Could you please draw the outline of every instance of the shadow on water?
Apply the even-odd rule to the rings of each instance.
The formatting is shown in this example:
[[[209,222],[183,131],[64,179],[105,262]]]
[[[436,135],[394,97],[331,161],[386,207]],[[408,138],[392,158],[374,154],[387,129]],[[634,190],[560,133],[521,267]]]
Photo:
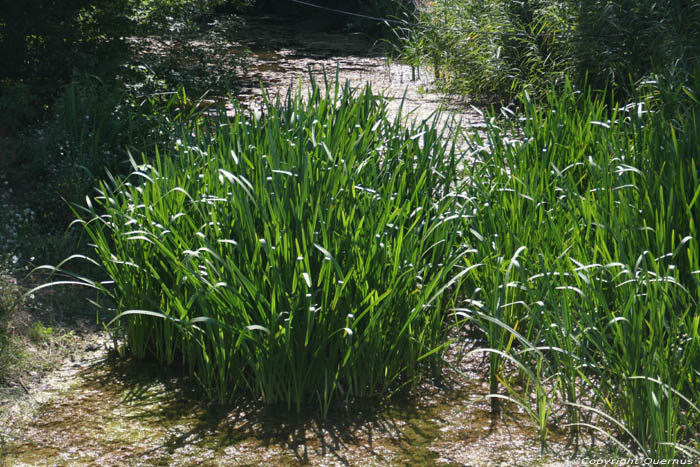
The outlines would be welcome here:
[[[106,359],[81,371],[71,388],[51,399],[22,433],[22,438],[9,443],[7,450],[13,465],[33,465],[47,459],[57,465],[82,465],[96,463],[103,465],[193,465],[300,465],[304,464],[347,465],[479,465],[486,464],[531,465],[543,462],[529,424],[523,414],[515,411],[497,419],[492,416],[488,401],[483,399],[488,387],[482,377],[439,386],[427,383],[416,391],[399,395],[388,402],[375,401],[335,406],[324,421],[317,408],[310,407],[298,415],[285,407],[267,407],[259,401],[243,396],[227,407],[209,403],[195,383],[182,375],[152,363],[132,360]]]
[[[235,404],[225,406],[209,403],[196,385],[183,376],[147,362],[110,360],[84,371],[81,376],[83,383],[76,390],[103,395],[94,400],[95,406],[91,409],[82,401],[83,410],[92,411],[92,416],[107,417],[102,411],[117,400],[128,413],[122,413],[124,422],[151,432],[149,446],[144,445],[139,456],[178,462],[184,454],[191,462],[191,450],[216,453],[214,458],[235,453],[255,463],[260,462],[261,453],[276,451],[276,459],[308,464],[319,457],[346,465],[355,464],[365,457],[380,462],[390,462],[396,455],[422,463],[438,456],[426,449],[438,435],[431,417],[426,417],[428,409],[417,407],[414,401],[406,397],[389,404],[372,401],[336,407],[327,419],[323,420],[317,408],[311,407],[297,415],[285,406],[267,407],[252,398],[240,397]],[[244,455],[251,443],[257,444],[256,456]]]
[[[75,369],[68,381],[37,407],[22,424],[10,425],[4,448],[9,465],[327,465],[552,465],[550,458],[541,457],[531,423],[517,407],[505,407],[499,417],[493,417],[487,398],[488,385],[483,356],[461,358],[477,343],[465,335],[461,343],[449,349],[445,358],[452,363],[443,369],[441,382],[427,381],[414,391],[396,394],[390,401],[375,400],[333,407],[327,419],[323,420],[317,408],[308,406],[300,415],[290,412],[286,406],[267,407],[258,400],[242,396],[228,407],[210,403],[195,382],[179,371],[147,361],[117,358],[115,354],[96,353],[92,359],[70,365]],[[566,455],[562,435],[550,442],[550,453],[556,457]],[[451,365],[459,368],[459,375],[450,369]]]
[[[291,51],[290,58],[319,58],[361,56],[374,57],[383,57],[385,50],[379,46],[382,42],[362,33],[357,32],[351,33],[343,30],[342,26],[332,23],[325,26],[311,25],[309,20],[304,21],[298,18],[272,15],[246,16],[245,26],[242,32],[242,42],[255,54],[263,54],[267,52],[274,52],[282,49]]]
[[[268,15],[246,17],[241,34],[240,44],[248,51],[248,63],[245,75],[239,78],[237,99],[243,108],[261,112],[263,105],[261,86],[265,89],[268,96],[285,96],[290,89],[301,90],[303,94],[310,89],[310,74],[320,83],[326,76],[331,83],[337,76],[341,84],[349,83],[351,88],[362,88],[369,83],[374,92],[387,98],[389,115],[394,117],[400,113],[408,120],[414,119],[418,121],[432,118],[441,109],[451,110],[441,114],[440,125],[471,127],[483,127],[483,116],[464,101],[435,93],[430,70],[420,69],[392,60],[386,42],[373,39],[362,33],[349,33],[341,27],[306,28],[307,22],[290,17]],[[233,108],[228,104],[227,109],[233,113]]]
[[[261,85],[267,89],[272,89],[294,84],[295,78],[303,76],[311,70],[317,73],[325,71],[332,73],[337,68],[345,72],[370,73],[385,63],[385,51],[379,42],[362,33],[349,33],[339,28],[309,27],[308,22],[291,17],[269,15],[247,17],[241,35],[241,42],[250,53],[250,60],[247,76],[242,79],[241,84],[244,94],[246,89],[254,89]]]

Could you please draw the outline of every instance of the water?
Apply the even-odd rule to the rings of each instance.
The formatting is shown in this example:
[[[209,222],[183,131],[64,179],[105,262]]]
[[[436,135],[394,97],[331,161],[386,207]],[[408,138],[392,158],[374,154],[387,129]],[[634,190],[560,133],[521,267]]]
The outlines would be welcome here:
[[[316,465],[560,465],[564,462],[541,456],[529,420],[514,407],[507,407],[500,416],[492,417],[489,401],[483,398],[487,391],[486,378],[478,368],[480,361],[462,362],[462,368],[471,378],[448,376],[440,387],[431,384],[388,402],[377,402],[338,407],[323,421],[314,408],[300,415],[291,414],[281,407],[265,407],[256,401],[242,399],[232,406],[224,407],[209,403],[181,376],[144,362],[112,360],[103,355],[73,375],[70,386],[59,390],[28,417],[21,429],[12,429],[5,447],[10,465],[299,465],[310,463]],[[563,439],[557,439],[549,446],[556,452],[563,452]]]
[[[371,42],[365,35],[327,32],[306,32],[297,30],[286,20],[274,17],[250,18],[243,36],[249,38],[242,43],[251,53],[249,76],[244,79],[239,97],[250,109],[259,110],[262,102],[261,83],[269,95],[285,95],[290,88],[306,90],[310,87],[310,75],[322,82],[324,72],[331,82],[337,75],[341,83],[349,82],[352,88],[361,88],[369,83],[375,93],[380,93],[388,98],[389,115],[397,115],[400,105],[409,119],[426,120],[441,109],[447,110],[442,117],[443,124],[453,118],[464,128],[483,127],[483,116],[475,109],[465,104],[462,100],[441,95],[433,89],[431,73],[426,70],[419,70],[392,60],[386,56],[384,42]]]
[[[106,350],[76,356],[76,362],[68,361],[26,397],[4,403],[2,418],[0,464],[4,458],[9,465],[454,465],[565,465],[567,438],[554,427],[547,456],[542,456],[531,422],[519,407],[506,405],[499,416],[491,414],[485,367],[478,358],[458,363],[452,352],[453,363],[460,366],[460,374],[446,368],[440,385],[427,383],[417,390],[383,402],[376,401],[336,407],[324,421],[313,408],[301,415],[288,414],[285,407],[265,407],[257,401],[241,399],[234,405],[223,407],[208,403],[184,377],[143,362],[110,359]],[[443,106],[451,111],[442,116],[445,123],[452,115],[465,127],[481,124],[481,115],[461,102],[449,101],[432,91],[429,73],[390,61],[365,36],[334,33],[311,33],[298,31],[283,18],[249,18],[242,45],[251,50],[251,67],[238,96],[247,108],[259,110],[262,100],[261,82],[270,95],[284,95],[290,87],[309,88],[309,71],[319,79],[324,71],[331,79],[337,74],[342,82],[348,80],[354,88],[368,84],[389,98],[389,111],[396,113],[401,105],[410,118],[425,119]]]

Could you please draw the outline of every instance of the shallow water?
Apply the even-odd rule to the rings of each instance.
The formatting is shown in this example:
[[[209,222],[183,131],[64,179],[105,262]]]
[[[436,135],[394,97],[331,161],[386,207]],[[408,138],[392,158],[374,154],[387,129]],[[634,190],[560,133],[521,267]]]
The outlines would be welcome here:
[[[379,93],[388,98],[389,115],[396,115],[400,107],[409,120],[414,119],[421,120],[430,118],[436,111],[443,110],[441,120],[443,124],[453,119],[464,129],[483,126],[483,118],[477,109],[467,105],[463,100],[439,94],[434,89],[431,73],[427,70],[419,70],[392,60],[386,56],[384,43],[370,41],[365,35],[336,32],[305,32],[297,30],[294,24],[283,18],[273,17],[249,18],[243,36],[249,38],[242,43],[251,53],[249,74],[243,81],[239,99],[252,110],[259,110],[262,100],[261,84],[269,95],[285,95],[290,88],[308,90],[311,75],[319,82],[323,82],[324,74],[331,83],[337,76],[340,83],[349,82],[352,88],[361,88],[369,84],[375,93]]]
[[[4,402],[0,437],[8,465],[452,465],[567,465],[564,436],[553,433],[546,456],[542,456],[530,420],[518,407],[505,407],[497,418],[491,415],[486,375],[479,359],[459,363],[462,377],[446,369],[442,385],[429,384],[389,402],[337,407],[325,421],[313,409],[302,415],[289,415],[285,407],[265,408],[258,401],[242,400],[228,408],[209,404],[182,377],[141,362],[112,360],[104,350],[78,356],[30,391],[30,396]],[[390,61],[366,37],[356,34],[299,32],[283,18],[249,18],[242,45],[251,50],[251,68],[238,97],[249,108],[258,111],[262,102],[261,83],[270,95],[285,94],[291,86],[308,89],[309,75],[335,77],[358,88],[367,83],[389,98],[389,111],[396,113],[401,105],[411,118],[425,119],[444,106],[448,111],[442,117],[444,123],[454,116],[465,127],[481,125],[482,119],[477,111],[432,92],[429,73]]]
[[[181,377],[144,362],[109,360],[104,355],[74,374],[71,386],[61,389],[41,405],[28,420],[6,434],[6,454],[11,465],[299,465],[310,464],[316,465],[556,465],[564,462],[541,456],[528,420],[522,413],[506,408],[500,417],[492,417],[489,402],[482,397],[488,392],[485,378],[472,368],[473,379],[451,380],[441,387],[429,384],[407,396],[389,402],[337,407],[325,422],[314,410],[300,415],[288,414],[285,408],[267,408],[256,402],[243,400],[227,408],[206,403],[199,393]],[[562,453],[563,443],[551,442],[549,448]],[[465,371],[479,362],[462,363]]]

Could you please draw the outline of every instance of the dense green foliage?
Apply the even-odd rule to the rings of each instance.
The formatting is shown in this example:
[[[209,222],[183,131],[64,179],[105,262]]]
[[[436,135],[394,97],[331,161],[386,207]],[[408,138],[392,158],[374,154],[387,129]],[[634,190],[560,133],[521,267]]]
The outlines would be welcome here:
[[[404,128],[396,121],[387,121],[380,102],[367,91],[354,98],[314,93],[305,104],[299,97],[283,105],[269,103],[261,120],[238,115],[183,126],[178,143],[137,165],[131,176],[101,184],[100,195],[80,210],[83,226],[94,242],[97,261],[115,284],[109,287],[80,277],[79,282],[108,292],[122,312],[118,328],[134,355],[185,365],[215,399],[227,400],[244,391],[298,408],[316,401],[325,413],[335,400],[383,394],[405,384],[414,384],[427,368],[440,368],[440,349],[449,344],[450,329],[464,325],[483,333],[481,353],[488,353],[492,399],[519,403],[531,416],[544,446],[553,423],[567,424],[574,433],[594,425],[619,440],[621,449],[669,459],[698,449],[700,377],[700,257],[695,220],[700,213],[700,186],[695,156],[700,138],[696,87],[676,87],[660,80],[648,83],[640,101],[618,109],[608,107],[606,98],[573,91],[570,85],[538,106],[526,95],[522,120],[508,113],[487,123],[486,138],[474,133],[472,150],[476,160],[462,171],[435,127]]]
[[[307,402],[317,402],[325,413],[332,401],[387,393],[405,384],[415,385],[423,372],[419,361],[437,368],[449,309],[456,302],[466,249],[461,243],[460,223],[464,207],[457,193],[457,158],[440,138],[437,129],[424,124],[406,130],[398,120],[388,121],[382,102],[367,89],[354,98],[349,88],[321,91],[317,87],[305,101],[298,95],[283,105],[268,102],[262,119],[250,119],[239,111],[233,120],[223,116],[196,129],[183,126],[178,144],[144,160],[128,178],[101,185],[100,192],[81,216],[101,264],[114,284],[106,289],[117,305],[130,350],[138,357],[152,356],[165,363],[182,362],[212,396],[227,402],[245,390],[271,403],[283,402],[299,410]]]
[[[25,80],[36,86],[51,87],[51,81],[68,79],[75,67],[87,71],[107,66],[105,59],[113,55],[114,47],[119,47],[119,34],[125,26],[128,0],[29,0],[20,2],[6,2],[0,10],[0,48],[3,52],[3,65],[0,69],[0,84],[18,80]]]
[[[489,119],[484,132],[472,134],[469,164],[450,146],[453,138],[429,123],[408,127],[388,118],[382,100],[367,90],[357,94],[315,88],[311,97],[266,103],[262,117],[207,115],[188,94],[231,90],[245,62],[231,44],[239,20],[209,15],[251,2],[166,0],[109,2],[75,0],[11,5],[0,12],[0,45],[10,66],[0,70],[2,125],[13,132],[31,123],[0,160],[0,266],[85,247],[74,239],[56,239],[73,217],[65,205],[72,202],[80,218],[76,232],[92,242],[90,259],[112,283],[93,281],[77,274],[76,281],[108,293],[122,314],[113,327],[133,355],[187,368],[215,400],[227,401],[244,392],[297,409],[314,402],[326,413],[335,401],[388,394],[440,369],[442,351],[463,325],[480,335],[480,352],[488,354],[491,398],[519,403],[531,416],[543,445],[553,424],[567,423],[574,433],[594,425],[619,440],[620,448],[666,458],[697,452],[700,427],[700,249],[696,221],[700,216],[700,185],[697,152],[700,146],[699,93],[700,6],[691,1],[443,0],[421,3],[419,26],[401,32],[404,58],[432,66],[445,88],[482,99],[519,99],[522,113],[505,110]],[[322,5],[382,16],[402,14],[403,1],[317,2]],[[11,274],[0,267],[0,322],[21,303],[21,288]],[[134,53],[126,66],[124,36],[133,33],[169,42],[172,48]],[[202,51],[191,40],[205,33],[212,50]]]
[[[567,78],[581,86],[584,82],[596,89],[613,86],[630,94],[634,83],[655,71],[673,71],[678,74],[686,73],[698,63],[700,48],[700,7],[697,2],[673,0],[650,2],[642,0],[617,1],[587,0],[534,0],[530,1],[496,0],[486,2],[478,0],[438,0],[425,4],[420,11],[420,25],[404,30],[402,54],[416,64],[425,63],[432,67],[446,89],[466,95],[473,99],[513,99],[524,87],[534,96],[542,96],[553,88],[561,89]]]
[[[111,81],[123,75],[123,64],[131,59],[127,38],[134,36],[147,36],[186,42],[202,30],[208,28],[207,22],[216,11],[238,12],[245,8],[246,2],[235,0],[202,0],[195,2],[188,0],[29,0],[25,2],[10,2],[0,10],[0,48],[3,52],[3,65],[0,69],[0,109],[19,110],[20,116],[30,117],[27,122],[21,118],[19,124],[36,123],[38,110],[46,110],[47,105],[73,77],[76,73],[80,76],[87,74],[98,76],[104,81]],[[220,26],[218,33],[225,33],[229,39],[239,28],[222,18],[222,22],[227,26],[224,32]],[[220,54],[219,60],[233,54]],[[8,119],[4,112],[0,119]],[[171,48],[177,51],[178,43]],[[226,49],[219,43],[219,49]]]
[[[537,107],[526,96],[523,120],[489,121],[484,139],[475,134],[479,161],[467,174],[474,184],[466,190],[475,210],[468,227],[480,266],[470,275],[473,291],[462,311],[466,320],[478,324],[489,344],[492,393],[505,386],[508,396],[529,408],[544,440],[551,415],[560,403],[566,404],[566,420],[576,427],[586,426],[594,410],[601,410],[620,425],[609,424],[627,440],[635,439],[634,449],[662,458],[680,455],[674,444],[686,441],[698,452],[697,435],[700,424],[700,388],[700,254],[696,221],[700,216],[700,185],[697,154],[700,131],[698,88],[670,89],[666,83],[654,83],[649,98],[620,109],[609,109],[601,99],[566,88]],[[504,360],[515,360],[538,395],[534,405],[514,390]]]
[[[0,164],[0,255],[19,258],[19,264],[34,256],[41,261],[55,261],[74,240],[64,236],[72,216],[69,205],[84,200],[107,170],[115,175],[128,170],[127,149],[137,153],[172,138],[173,120],[191,118],[196,112],[182,112],[183,106],[191,106],[192,100],[182,87],[197,96],[213,90],[221,96],[234,89],[244,70],[246,53],[231,46],[241,28],[241,21],[234,15],[211,16],[225,1],[215,0],[194,3],[184,0],[126,1],[107,5],[99,2],[30,4],[26,9],[0,11],[3,21],[1,41],[9,41],[12,35],[24,37],[31,48],[8,53],[8,60],[18,60],[28,66],[14,69],[3,68],[4,79],[0,81],[0,132],[5,136]],[[171,47],[141,52],[137,41],[128,47],[124,37],[132,34],[147,35],[152,42],[169,43]],[[208,47],[191,46],[196,40],[207,41]],[[236,12],[241,2],[226,2]],[[31,36],[40,38],[37,43],[27,40]],[[28,16],[37,9],[34,21]],[[52,16],[54,9],[62,9],[60,13]],[[41,66],[29,66],[34,60]],[[60,45],[49,49],[54,42]]]

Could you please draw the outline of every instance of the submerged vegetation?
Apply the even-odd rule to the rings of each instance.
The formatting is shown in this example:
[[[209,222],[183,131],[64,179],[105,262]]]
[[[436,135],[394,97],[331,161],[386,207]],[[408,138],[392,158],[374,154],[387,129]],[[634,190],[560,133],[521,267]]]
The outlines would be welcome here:
[[[443,89],[486,102],[517,102],[487,115],[485,128],[454,133],[433,120],[406,123],[406,118],[389,116],[383,97],[335,83],[279,99],[266,98],[261,113],[249,112],[235,101],[236,83],[247,67],[245,49],[234,43],[240,17],[212,15],[254,6],[249,2],[132,1],[71,3],[65,21],[52,28],[41,14],[35,24],[11,23],[15,9],[0,13],[0,43],[38,36],[9,56],[19,67],[2,75],[0,131],[21,134],[3,142],[0,185],[0,348],[7,353],[3,325],[23,302],[24,285],[15,278],[31,259],[59,265],[39,267],[105,293],[116,312],[111,328],[119,352],[185,369],[213,401],[228,403],[243,394],[297,411],[315,405],[323,416],[353,400],[383,397],[439,379],[445,366],[459,367],[449,358],[468,336],[477,342],[472,354],[483,355],[494,415],[514,404],[528,414],[542,448],[562,426],[578,441],[586,433],[602,434],[618,455],[700,459],[700,251],[696,221],[700,216],[700,69],[698,65],[700,10],[693,2],[509,1],[446,0],[414,3],[418,24],[397,32],[403,59],[432,68]],[[400,15],[406,2],[355,2],[348,8],[370,14]],[[53,82],[41,57],[58,42],[65,56]],[[115,66],[100,76],[91,57],[106,49]],[[124,56],[126,33],[138,35],[144,47]],[[216,108],[230,90],[234,109]],[[208,90],[221,100],[203,100]],[[208,49],[196,42],[206,36]],[[318,2],[336,8],[340,2]]]

